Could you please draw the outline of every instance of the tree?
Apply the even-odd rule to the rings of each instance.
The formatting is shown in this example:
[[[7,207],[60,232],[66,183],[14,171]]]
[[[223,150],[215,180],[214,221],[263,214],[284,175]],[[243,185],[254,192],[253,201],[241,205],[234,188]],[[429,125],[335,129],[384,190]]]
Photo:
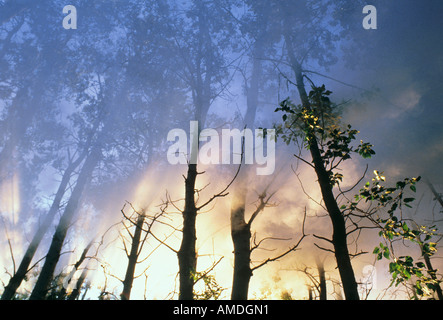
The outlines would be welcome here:
[[[287,250],[274,257],[266,259],[254,267],[251,262],[251,254],[262,245],[265,240],[282,240],[284,239],[268,237],[257,241],[256,234],[252,235],[251,227],[254,221],[257,217],[269,204],[270,199],[274,194],[267,195],[267,189],[258,198],[259,203],[250,216],[249,220],[246,221],[244,208],[239,210],[234,210],[235,214],[231,216],[231,234],[234,245],[234,263],[233,284],[231,296],[232,300],[248,300],[249,283],[254,271],[270,262],[277,261],[297,249],[306,236],[304,228],[305,227],[306,211],[303,219],[302,234],[297,242]],[[243,194],[240,190],[240,194]]]
[[[351,262],[347,241],[348,232],[346,228],[345,214],[340,209],[333,191],[334,186],[337,187],[343,178],[342,174],[334,172],[343,161],[350,159],[352,153],[358,153],[366,159],[376,153],[372,149],[372,145],[362,142],[356,149],[350,145],[358,132],[348,125],[346,129],[339,129],[331,122],[334,118],[331,112],[332,105],[328,96],[332,93],[323,87],[313,87],[308,96],[304,88],[302,73],[297,73],[297,85],[303,105],[294,105],[288,100],[283,101],[275,111],[284,111],[283,120],[284,124],[278,127],[278,131],[287,143],[295,141],[301,136],[304,141],[304,145],[311,155],[312,163],[296,156],[313,169],[317,176],[324,204],[332,224],[332,239],[328,240],[333,246],[336,259],[346,298],[350,300],[359,300],[358,288]]]
[[[167,204],[161,208],[161,212],[153,216],[149,216],[146,211],[146,209],[139,213],[132,205],[133,213],[131,216],[127,216],[124,211],[124,207],[121,211],[125,219],[130,225],[128,226],[123,222],[125,228],[130,238],[130,247],[128,251],[124,237],[121,235],[128,260],[128,264],[124,280],[122,281],[123,285],[123,289],[120,295],[122,300],[129,300],[134,279],[137,277],[135,273],[136,267],[137,265],[147,259],[155,250],[151,251],[145,258],[139,259],[141,253],[144,245],[151,234],[152,236],[152,229],[155,223],[158,222],[165,212]],[[135,230],[132,233],[130,230],[133,225]]]
[[[52,278],[58,261],[60,256],[64,241],[75,214],[77,211],[84,188],[91,176],[93,171],[101,156],[101,150],[95,147],[88,156],[83,166],[78,178],[74,189],[67,204],[63,214],[61,217],[56,230],[53,236],[51,244],[45,259],[45,262],[30,297],[31,300],[40,300],[44,299],[47,292],[48,286]]]
[[[429,226],[417,224],[414,220],[404,217],[403,208],[410,207],[415,198],[407,195],[406,191],[409,189],[415,193],[416,191],[416,185],[421,179],[421,177],[413,178],[407,178],[401,181],[397,181],[395,186],[388,187],[383,185],[386,179],[382,174],[376,171],[372,182],[367,182],[365,185],[355,197],[358,200],[363,199],[367,202],[372,202],[376,204],[378,208],[387,208],[387,217],[377,216],[372,217],[374,222],[380,229],[379,234],[383,240],[373,251],[376,256],[377,260],[386,259],[392,260],[389,265],[389,271],[392,276],[391,286],[394,285],[405,284],[411,280],[415,281],[412,286],[414,291],[413,298],[430,296],[434,292],[441,301],[443,297],[440,285],[441,281],[437,275],[437,270],[433,268],[430,258],[437,252],[437,238],[442,238],[437,233],[437,229],[435,225]],[[424,263],[413,258],[410,249],[408,250],[410,254],[400,256],[395,252],[400,251],[394,244],[399,240],[406,241],[418,246],[420,254],[420,258],[424,258]],[[423,272],[426,271],[427,275]]]
[[[18,92],[14,97],[2,96],[7,104],[2,120],[2,132],[4,138],[0,156],[1,167],[0,182],[5,178],[3,169],[12,172],[19,170],[26,173],[21,176],[23,191],[28,190],[28,194],[38,193],[34,185],[43,169],[51,165],[61,171],[61,180],[51,205],[38,227],[16,271],[5,288],[2,299],[12,299],[16,291],[29,271],[30,264],[39,246],[61,205],[75,171],[87,155],[95,127],[84,130],[84,139],[79,138],[77,147],[73,147],[65,132],[71,130],[56,120],[59,106],[69,84],[59,79],[68,79],[74,65],[70,63],[71,52],[63,46],[71,37],[56,30],[52,24],[41,24],[42,21],[54,19],[53,3],[44,4],[42,10],[31,10],[36,4],[25,1],[21,2],[16,12],[12,1],[4,4],[4,13],[10,13],[12,18],[5,25],[13,25],[8,36],[2,44],[2,58],[6,56],[8,63],[2,74],[9,83],[11,92]],[[22,230],[29,228],[29,221],[34,221],[30,213],[37,212],[32,203],[38,199],[23,197],[22,214],[19,215],[23,221],[16,221]],[[65,49],[55,52],[53,49],[54,43]],[[12,161],[21,164],[12,168],[8,163]],[[33,31],[29,35],[23,29],[27,27]],[[28,41],[32,37],[36,41]]]
[[[198,121],[199,126],[198,133],[206,122],[210,107],[215,98],[219,97],[226,87],[230,80],[229,75],[229,65],[226,61],[225,51],[232,43],[229,34],[231,24],[229,15],[221,9],[218,1],[211,3],[206,3],[199,1],[193,1],[184,8],[176,8],[184,11],[186,15],[178,15],[170,23],[173,27],[173,33],[169,37],[169,48],[178,58],[179,65],[173,64],[175,71],[187,86],[192,98],[192,110],[191,115],[192,119]],[[193,300],[193,275],[196,271],[197,263],[197,255],[195,246],[196,240],[196,225],[197,213],[201,207],[197,206],[195,200],[197,174],[197,154],[191,154],[185,179],[185,204],[182,212],[183,222],[183,236],[178,255],[180,275],[180,292],[179,299],[186,300]]]
[[[296,270],[302,272],[308,277],[309,281],[308,288],[308,300],[317,300],[315,299],[323,300],[327,300],[327,288],[325,271],[324,267],[324,263],[317,257],[316,259],[317,275],[310,271],[308,267],[300,268]]]
[[[87,273],[87,267],[85,267],[80,277],[77,281],[75,286],[71,294],[67,294],[67,288],[70,284],[75,273],[80,267],[84,261],[88,258],[87,255],[89,251],[94,243],[94,239],[87,244],[85,248],[82,252],[79,258],[74,265],[72,270],[65,280],[63,282],[63,287],[61,290],[60,299],[64,299],[68,298],[68,300],[75,300],[79,293]]]
[[[74,170],[80,165],[87,153],[83,152],[75,161],[70,163],[70,164],[64,173],[51,207],[46,215],[44,220],[40,225],[34,235],[21,261],[17,270],[11,278],[2,295],[1,300],[9,300],[13,298],[18,288],[29,271],[30,264],[44,236],[49,228],[57,213],[61,204],[62,199],[65,193]]]

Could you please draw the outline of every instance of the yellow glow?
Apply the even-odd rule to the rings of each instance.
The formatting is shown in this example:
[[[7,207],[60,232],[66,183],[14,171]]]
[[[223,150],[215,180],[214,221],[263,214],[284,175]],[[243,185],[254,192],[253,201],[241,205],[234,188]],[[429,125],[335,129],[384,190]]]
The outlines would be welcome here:
[[[8,177],[0,183],[0,212],[7,213],[10,218],[10,221],[14,226],[17,221],[18,215],[20,209],[20,198],[19,181],[19,177],[17,173],[15,173],[10,177]]]

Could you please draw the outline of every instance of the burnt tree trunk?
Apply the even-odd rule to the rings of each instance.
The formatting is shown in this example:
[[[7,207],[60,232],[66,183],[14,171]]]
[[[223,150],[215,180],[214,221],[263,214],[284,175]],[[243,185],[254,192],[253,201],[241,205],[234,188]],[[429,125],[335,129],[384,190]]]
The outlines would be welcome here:
[[[134,233],[131,238],[132,238],[130,253],[128,256],[128,264],[125,276],[123,283],[123,290],[120,296],[122,300],[129,300],[134,279],[135,269],[138,262],[140,242],[141,240],[142,230],[145,219],[145,214],[139,214],[135,225],[135,229]]]
[[[322,300],[327,300],[327,290],[325,272],[323,262],[317,261],[317,269],[319,277],[319,299]]]
[[[52,240],[51,244],[45,259],[45,262],[30,297],[30,300],[42,300],[45,298],[49,284],[52,279],[57,263],[60,257],[61,251],[69,228],[79,205],[81,196],[86,185],[91,176],[94,169],[100,158],[101,151],[96,146],[86,159],[79,175],[75,186],[54,234]]]
[[[253,274],[250,266],[251,244],[251,225],[245,221],[248,171],[244,167],[238,178],[238,183],[233,193],[234,195],[233,202],[231,208],[231,216],[230,220],[231,226],[231,236],[234,247],[234,259],[233,282],[231,296],[231,300],[247,300],[250,280]],[[262,61],[258,58],[263,52],[263,46],[261,42],[257,42],[253,54],[253,61],[251,79],[249,86],[246,84],[247,109],[245,114],[244,121],[246,127],[252,129],[255,120],[259,94],[259,80],[263,70]]]
[[[251,235],[250,224],[246,223],[245,218],[245,206],[246,190],[244,187],[245,180],[241,179],[240,183],[242,184],[243,188],[237,188],[233,201],[233,206],[231,210],[231,235],[234,247],[234,262],[233,285],[231,295],[231,300],[248,300],[248,295],[249,283],[252,276],[252,271],[250,265],[250,261],[251,249],[250,245],[251,241]]]
[[[194,277],[197,263],[196,250],[196,224],[197,210],[195,202],[195,186],[197,174],[197,164],[189,164],[188,169],[187,176],[185,180],[185,206],[182,214],[183,218],[183,235],[181,245],[178,252],[180,283],[180,287],[179,300],[192,300],[194,297],[193,291],[194,281]]]
[[[77,280],[75,288],[73,289],[71,293],[68,297],[68,300],[76,300],[80,294],[81,288],[86,278],[87,274],[89,270],[85,267],[82,272],[78,280]],[[85,290],[87,290],[86,288]]]
[[[55,216],[59,209],[61,201],[64,195],[72,174],[73,172],[83,160],[87,153],[82,154],[75,162],[71,163],[65,171],[50,209],[46,215],[45,218],[38,228],[31,241],[24,255],[16,272],[10,280],[3,293],[1,299],[4,300],[8,300],[13,299],[14,295],[24,279],[29,269],[30,264],[43,238],[54,219]]]

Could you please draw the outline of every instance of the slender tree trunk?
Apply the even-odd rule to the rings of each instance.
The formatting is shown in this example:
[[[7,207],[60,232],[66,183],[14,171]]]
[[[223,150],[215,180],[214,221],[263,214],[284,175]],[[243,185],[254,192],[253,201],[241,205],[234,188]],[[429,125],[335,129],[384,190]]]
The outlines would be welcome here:
[[[61,252],[67,232],[72,222],[74,216],[77,211],[82,193],[94,169],[100,158],[101,150],[96,146],[85,161],[77,180],[76,184],[53,236],[51,244],[46,257],[45,262],[39,276],[35,286],[30,296],[30,300],[41,300],[45,298],[49,284],[52,279],[57,263],[60,257]]]
[[[250,261],[251,249],[250,244],[251,236],[250,225],[245,222],[245,202],[246,196],[245,179],[244,175],[240,177],[240,187],[237,187],[235,191],[231,213],[231,235],[234,247],[234,262],[233,285],[231,295],[231,300],[247,300],[250,280],[252,276],[252,271],[250,265]]]
[[[308,289],[308,300],[314,300],[313,297],[313,290],[311,285],[309,284],[307,285]]]
[[[333,233],[332,240],[336,259],[346,299],[351,300],[359,300],[358,288],[351,262],[347,245],[347,240],[346,223],[335,199],[330,181],[329,176],[326,170],[318,147],[318,143],[315,136],[310,136],[310,150],[323,199],[331,220],[333,229]]]
[[[327,290],[325,272],[323,262],[317,261],[317,268],[319,276],[319,299],[322,300],[327,300]]]
[[[13,298],[18,288],[24,279],[29,269],[30,264],[43,238],[54,219],[55,216],[60,206],[61,201],[64,195],[72,173],[83,160],[87,153],[82,154],[75,162],[71,163],[65,171],[50,209],[47,214],[43,222],[41,223],[33,237],[24,255],[16,272],[10,280],[3,293],[1,299],[4,300],[9,300]]]
[[[91,240],[84,250],[83,251],[80,257],[76,263],[74,265],[70,275],[67,276],[73,276],[74,274],[79,268],[86,258],[86,256],[89,250],[93,244],[94,240]],[[61,291],[59,300],[65,300],[67,293],[67,288],[66,288],[71,282],[72,278],[69,278],[65,287],[65,282]]]
[[[231,235],[234,247],[234,259],[233,282],[231,296],[231,300],[247,300],[250,280],[252,276],[252,271],[250,266],[251,244],[251,227],[245,220],[246,201],[247,191],[247,181],[248,171],[244,167],[237,179],[238,183],[233,193],[234,197],[232,202],[231,213]],[[247,108],[244,119],[246,127],[251,129],[254,125],[258,103],[259,89],[259,79],[262,73],[262,62],[255,56],[262,55],[262,47],[257,44],[253,54],[253,65],[250,84],[247,88]]]
[[[82,272],[80,277],[79,278],[76,283],[76,286],[68,297],[68,300],[76,300],[80,294],[81,288],[86,278],[87,274],[89,270],[85,267]]]
[[[134,233],[132,237],[131,249],[128,258],[128,264],[125,276],[123,283],[123,290],[121,294],[121,300],[129,300],[134,279],[135,269],[138,262],[140,242],[141,240],[142,230],[145,219],[145,215],[144,214],[139,214],[137,220]]]
[[[319,150],[317,138],[314,134],[309,137],[309,148],[317,177],[321,189],[322,197],[332,223],[333,231],[332,239],[336,260],[343,286],[345,296],[347,300],[359,300],[358,289],[347,246],[347,237],[345,220],[341,212],[335,199],[329,177]],[[311,108],[304,84],[301,66],[296,59],[293,53],[292,44],[289,35],[285,34],[285,39],[288,49],[288,54],[296,79],[296,84],[302,104],[303,108],[310,110]]]
[[[234,265],[233,284],[231,296],[232,300],[248,300],[249,283],[253,273],[250,267],[250,243],[251,233],[247,224],[243,224],[245,225],[237,226],[231,233],[234,244]]]
[[[443,209],[443,200],[442,196],[438,193],[432,183],[428,180],[426,180],[426,183],[430,189],[434,196],[437,202],[438,201],[442,207]]]
[[[178,254],[179,265],[180,287],[179,300],[192,300],[194,296],[193,291],[194,281],[194,277],[196,270],[197,261],[196,252],[196,225],[197,209],[195,203],[195,186],[197,174],[197,164],[189,164],[188,169],[187,176],[185,180],[185,206],[182,214],[183,218],[183,236],[181,245]]]

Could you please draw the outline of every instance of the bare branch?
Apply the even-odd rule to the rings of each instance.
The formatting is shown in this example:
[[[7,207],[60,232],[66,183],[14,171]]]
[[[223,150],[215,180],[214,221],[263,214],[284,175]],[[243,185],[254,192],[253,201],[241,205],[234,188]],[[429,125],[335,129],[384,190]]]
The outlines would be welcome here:
[[[311,163],[310,163],[304,159],[302,158],[304,157],[297,156],[295,153],[294,156],[295,157],[299,160],[300,160],[311,167],[315,169],[314,165]]]
[[[241,167],[241,160],[236,172],[234,176],[230,182],[229,182],[225,188],[218,193],[212,196],[210,199],[200,206],[195,209],[198,211],[199,211],[204,207],[211,203],[211,202],[217,198],[222,197],[224,197],[229,194],[226,192],[230,187],[233,183],[239,174]],[[241,159],[243,158],[243,151],[242,154]]]
[[[324,251],[330,252],[335,254],[335,250],[334,252],[333,250],[322,247],[315,243],[314,244],[315,246],[320,249]]]
[[[250,226],[251,226],[253,222],[260,212],[264,210],[264,209],[268,204],[270,200],[275,194],[277,192],[274,192],[266,198],[266,189],[260,196],[259,194],[259,199],[260,203],[252,214],[247,224]]]
[[[333,242],[332,240],[324,237],[313,234],[313,235],[315,238],[323,240],[328,242],[332,244]]]
[[[156,240],[161,244],[163,245],[175,253],[178,254],[178,250],[175,249],[170,246],[165,242],[174,232],[172,233],[168,236],[167,236],[165,240],[160,240],[157,236],[156,237],[154,233],[151,233],[152,237]]]
[[[195,284],[206,276],[221,262],[224,257],[222,256],[218,261],[214,262],[212,266],[200,275],[201,276],[197,278],[194,283]]]
[[[273,258],[269,258],[264,261],[258,265],[250,269],[253,271],[265,265],[270,262],[276,261],[282,258],[291,252],[295,251],[307,235],[305,233],[305,223],[307,214],[306,213],[306,208],[305,208],[303,220],[302,229],[302,235],[296,244],[288,249],[288,250],[277,256]]]
[[[366,166],[365,170],[363,174],[360,178],[353,186],[348,189],[344,191],[341,190],[339,185],[339,188],[341,192],[335,198],[337,202],[338,197],[347,193],[351,191],[363,180],[366,175],[368,168],[368,164],[366,164]]]
[[[326,207],[322,204],[313,198],[308,194],[304,188],[303,184],[300,178],[298,173],[295,172],[292,166],[291,167],[291,168],[296,176],[299,182],[303,192],[308,198],[308,199],[312,201],[318,205],[326,211],[327,211]]]
[[[275,250],[273,250],[261,248],[260,249],[260,245],[265,241],[269,240],[284,241],[288,241],[292,239],[290,238],[284,238],[270,237],[266,237],[262,239],[257,243],[255,241],[255,235],[254,233],[254,237],[253,241],[254,245],[250,250],[251,252],[254,250],[259,249],[273,251]]]

